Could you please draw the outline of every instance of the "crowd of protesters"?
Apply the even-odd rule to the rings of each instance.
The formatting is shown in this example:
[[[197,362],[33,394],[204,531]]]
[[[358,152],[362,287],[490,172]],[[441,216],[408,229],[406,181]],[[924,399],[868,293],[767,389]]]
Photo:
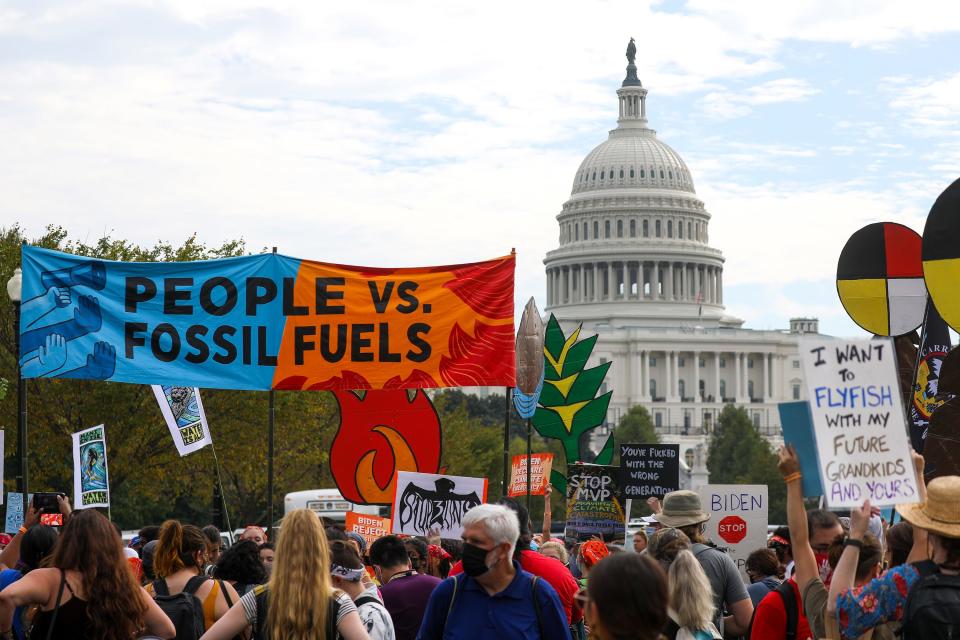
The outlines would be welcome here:
[[[728,638],[755,640],[800,640],[825,638],[932,639],[960,637],[960,477],[942,477],[921,488],[920,503],[898,507],[902,521],[890,526],[868,502],[845,517],[821,509],[805,510],[799,459],[790,447],[780,450],[780,467],[787,490],[788,525],[773,532],[766,547],[751,552],[745,563],[748,585],[729,556],[703,535],[709,517],[695,492],[680,490],[650,502],[653,512],[629,546],[596,538],[579,542],[551,537],[549,491],[542,532],[535,534],[525,507],[510,498],[476,507],[464,514],[462,541],[386,535],[371,542],[302,508],[284,516],[275,545],[260,526],[246,527],[237,543],[224,550],[216,526],[200,528],[173,520],[145,528],[125,548],[118,528],[96,509],[71,512],[68,499],[60,498],[64,527],[45,526],[31,505],[23,526],[0,553],[0,638],[130,640],[136,638],[279,640],[438,640],[449,638],[612,640],[706,640]],[[919,478],[923,478],[923,458],[913,454]]]

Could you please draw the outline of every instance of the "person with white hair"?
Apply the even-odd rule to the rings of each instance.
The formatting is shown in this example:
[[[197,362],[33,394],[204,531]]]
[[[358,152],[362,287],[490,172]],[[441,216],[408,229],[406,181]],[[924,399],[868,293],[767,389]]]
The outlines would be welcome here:
[[[433,590],[416,640],[440,640],[446,636],[467,640],[502,640],[507,638],[521,640],[549,640],[570,638],[567,620],[557,592],[549,583],[523,570],[512,554],[520,534],[519,522],[514,511],[502,505],[482,504],[468,511],[463,518],[463,573],[449,577]]]

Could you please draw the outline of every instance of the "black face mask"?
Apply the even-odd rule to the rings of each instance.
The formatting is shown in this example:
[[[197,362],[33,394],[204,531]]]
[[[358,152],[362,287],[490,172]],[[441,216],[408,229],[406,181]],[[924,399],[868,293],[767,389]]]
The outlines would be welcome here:
[[[469,576],[475,578],[482,575],[487,572],[489,568],[486,563],[486,558],[489,553],[489,551],[468,543],[464,543],[462,553],[462,564],[464,572]]]

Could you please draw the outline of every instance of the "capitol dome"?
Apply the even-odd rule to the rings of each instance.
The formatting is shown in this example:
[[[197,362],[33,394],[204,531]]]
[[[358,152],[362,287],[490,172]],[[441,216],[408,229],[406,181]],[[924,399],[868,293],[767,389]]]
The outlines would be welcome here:
[[[585,157],[574,178],[572,194],[601,189],[611,189],[639,187],[670,189],[695,193],[692,177],[685,163],[676,151],[656,138],[656,133],[653,129],[628,127],[615,129],[610,132],[610,138],[596,147]]]
[[[648,126],[646,107],[647,90],[637,76],[634,46],[630,44],[626,77],[616,92],[619,111],[616,128],[610,131],[607,139],[588,153],[576,171],[570,196],[557,217],[560,230],[558,247],[548,253],[544,261],[547,274],[547,311],[569,320],[608,325],[669,327],[689,323],[693,326],[736,327],[743,322],[724,314],[722,276],[724,260],[721,252],[709,245],[708,230],[710,215],[696,194],[691,173],[679,153],[657,138],[656,131]]]

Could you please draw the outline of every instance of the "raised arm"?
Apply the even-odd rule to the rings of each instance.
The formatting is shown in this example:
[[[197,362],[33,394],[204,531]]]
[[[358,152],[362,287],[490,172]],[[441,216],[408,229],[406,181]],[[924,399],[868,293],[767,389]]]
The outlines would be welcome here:
[[[803,503],[802,478],[799,459],[792,445],[786,445],[778,451],[780,472],[787,486],[787,516],[791,539],[791,548],[795,564],[794,577],[801,590],[811,580],[820,576],[814,553],[809,543],[807,515]]]
[[[8,545],[0,553],[0,564],[5,568],[14,568],[18,563],[20,556],[20,546],[24,535],[29,528],[39,523],[39,514],[31,503],[28,508],[24,518],[24,523]]]
[[[551,503],[552,485],[548,484],[545,489],[544,496],[544,506],[542,532],[543,543],[551,539],[551,535],[552,514]]]
[[[837,612],[837,598],[841,593],[854,587],[856,579],[856,573],[860,555],[860,548],[857,542],[862,543],[869,524],[871,513],[870,501],[866,500],[860,508],[851,511],[850,533],[847,539],[854,543],[845,546],[833,574],[827,602],[827,613],[832,616]]]
[[[913,563],[929,559],[928,544],[928,534],[927,530],[915,526],[912,528],[913,538],[913,545],[907,559],[907,563]],[[923,456],[912,450],[912,457],[917,476],[919,497],[921,502],[926,502],[927,498],[925,480],[924,476],[925,464]]]

